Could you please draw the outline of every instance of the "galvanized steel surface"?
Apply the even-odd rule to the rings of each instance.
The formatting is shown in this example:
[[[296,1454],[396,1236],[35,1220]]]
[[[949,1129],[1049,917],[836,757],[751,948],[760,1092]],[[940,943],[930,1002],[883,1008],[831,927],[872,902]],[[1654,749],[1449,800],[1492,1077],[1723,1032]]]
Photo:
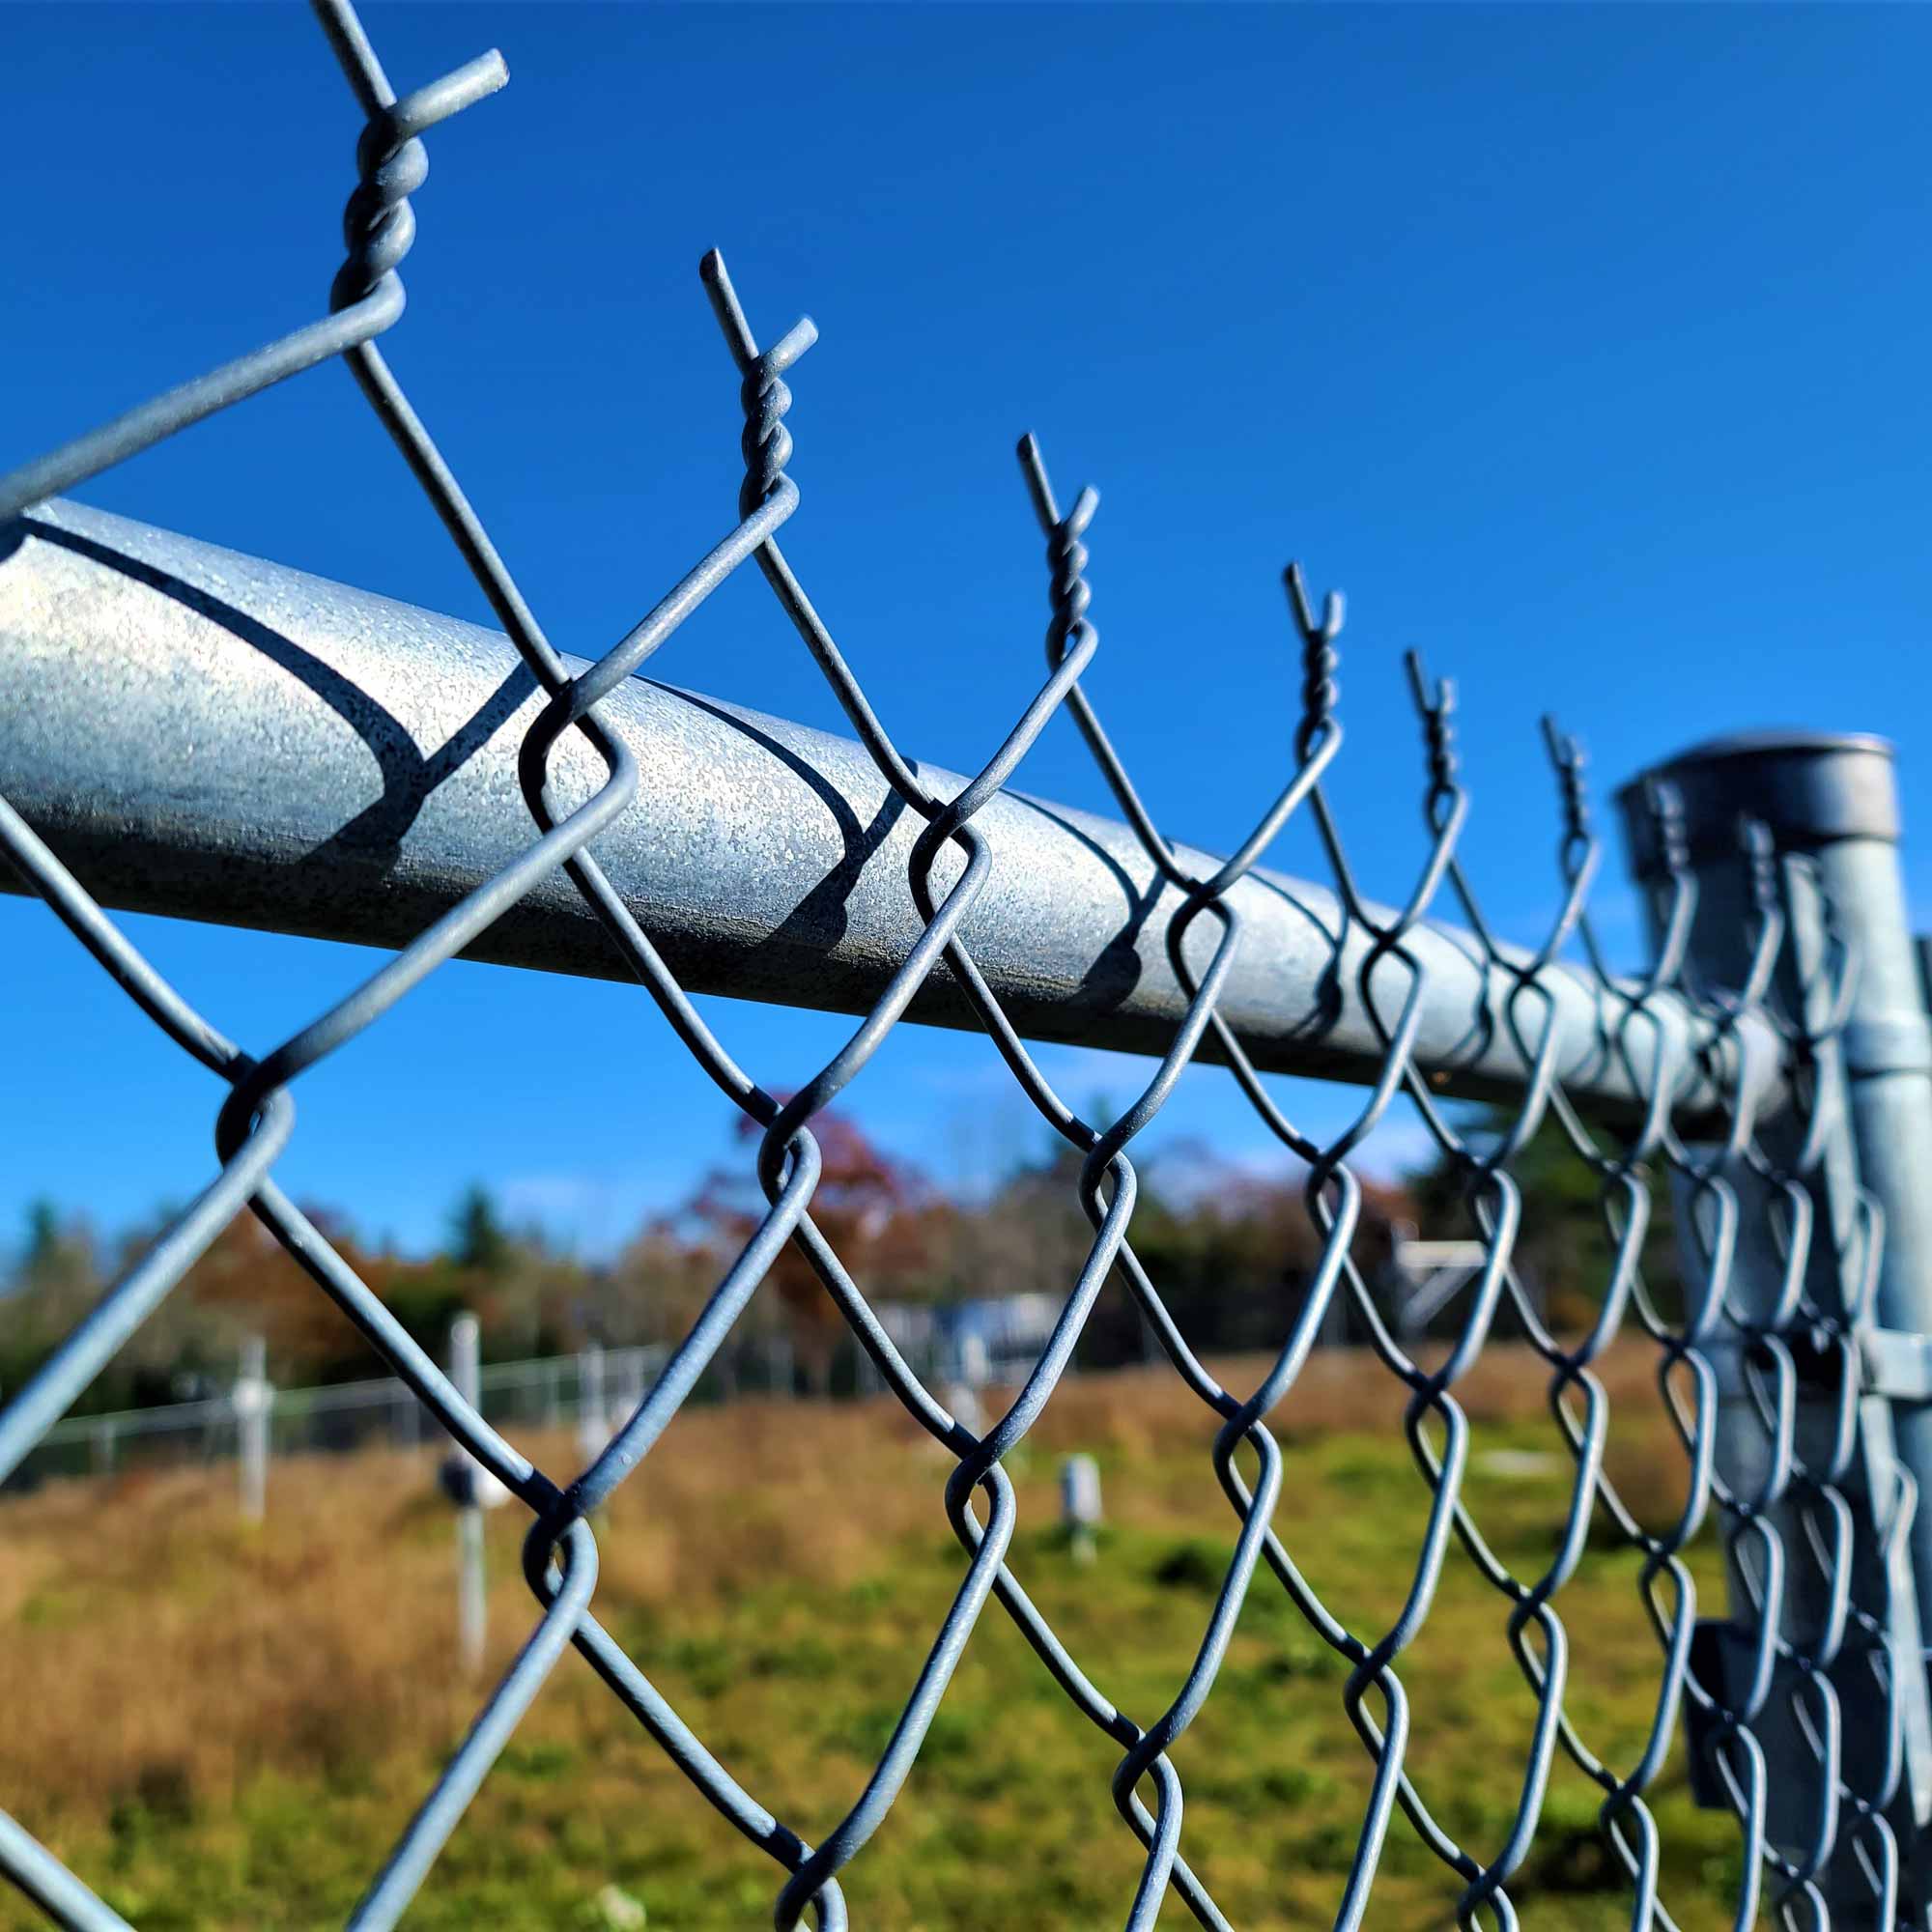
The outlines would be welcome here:
[[[1036,445],[1021,460],[1046,548],[1046,674],[1006,742],[965,781],[914,766],[898,751],[793,573],[778,534],[800,505],[787,462],[788,373],[816,338],[808,321],[763,349],[715,253],[702,276],[741,384],[746,474],[734,521],[714,551],[594,665],[563,660],[548,642],[374,338],[399,317],[421,133],[502,84],[493,54],[398,101],[346,0],[317,8],[367,122],[329,317],[1,480],[0,512],[30,509],[211,411],[341,354],[412,469],[504,626],[499,639],[69,509],[35,512],[14,573],[7,639],[54,706],[13,707],[0,847],[36,891],[166,1035],[228,1085],[215,1126],[218,1170],[163,1236],[0,1414],[0,1475],[14,1465],[244,1206],[257,1214],[464,1447],[524,1503],[534,1614],[526,1645],[481,1710],[349,1922],[392,1926],[563,1651],[572,1644],[705,1798],[778,1866],[773,1920],[848,1922],[838,1875],[884,1826],[976,1625],[997,1604],[1065,1696],[1119,1752],[1112,1795],[1143,1851],[1122,1920],[1147,1928],[1171,1892],[1203,1925],[1228,1923],[1183,1850],[1182,1790],[1170,1751],[1211,1692],[1236,1617],[1252,1588],[1278,1589],[1345,1662],[1366,1794],[1350,1867],[1333,1901],[1338,1927],[1374,1923],[1378,1862],[1397,1812],[1442,1864],[1464,1925],[1515,1927],[1510,1886],[1532,1845],[1557,1752],[1601,1790],[1632,1927],[1672,1925],[1649,1793],[1695,1710],[1704,1769],[1738,1817],[1742,1875],[1735,1924],[1774,1906],[1789,1924],[1918,1922],[1902,1900],[1897,1804],[1903,1733],[1888,1591],[1915,1492],[1902,1470],[1861,1490],[1857,1332],[1868,1323],[1883,1217],[1858,1184],[1831,1066],[1857,984],[1802,860],[1779,868],[1761,827],[1747,825],[1732,863],[1744,907],[1738,974],[1715,986],[1691,967],[1691,857],[1669,786],[1642,796],[1658,898],[1656,959],[1641,979],[1609,974],[1588,919],[1599,856],[1575,741],[1550,729],[1562,907],[1529,952],[1492,936],[1456,855],[1469,802],[1460,782],[1452,691],[1412,662],[1429,856],[1395,911],[1359,891],[1323,784],[1343,745],[1337,598],[1317,608],[1289,575],[1290,614],[1302,651],[1300,725],[1236,856],[1223,862],[1170,843],[1138,795],[1083,680],[1097,649],[1086,540],[1098,503],[1090,490],[1062,509]],[[294,1089],[448,959],[468,951],[611,971],[621,962],[681,1041],[762,1132],[756,1170],[770,1209],[605,1449],[574,1473],[536,1469],[493,1429],[281,1190],[272,1169],[295,1129]],[[595,1615],[596,1509],[650,1454],[785,1242],[808,1259],[903,1407],[954,1460],[942,1503],[963,1552],[956,1596],[907,1683],[899,1723],[842,1814],[780,1822],[717,1760]],[[810,1213],[821,1160],[811,1122],[848,1090],[898,1020],[919,1014],[981,1027],[1040,1116],[1081,1155],[1078,1194],[1094,1233],[1049,1339],[1007,1411],[977,1433],[955,1420],[905,1361]],[[1117,1280],[1216,1427],[1211,1461],[1230,1506],[1233,1553],[1189,1660],[1165,1704],[1119,1710],[1062,1645],[1011,1564],[1015,1492],[1003,1465],[1050,1399],[1102,1285]],[[1196,1356],[1132,1250],[1134,1147],[1191,1059],[1212,1053],[1304,1171],[1322,1259],[1261,1381],[1224,1389]],[[1272,1521],[1287,1455],[1270,1419],[1293,1416],[1294,1383],[1337,1296],[1347,1296],[1406,1395],[1408,1439],[1429,1519],[1392,1622],[1352,1628],[1316,1593]],[[1513,1817],[1498,1840],[1459,1844],[1406,1767],[1416,1727],[1400,1667],[1458,1550],[1493,1589],[1531,1717]],[[359,989],[287,1040],[245,1053],[167,985],[102,911],[85,877],[124,902],[401,943]],[[1398,1105],[1419,1118],[1463,1177],[1470,1229],[1485,1246],[1456,1334],[1439,1361],[1413,1359],[1384,1325],[1351,1258],[1362,1139]],[[1470,1427],[1458,1388],[1507,1302],[1547,1366],[1554,1435],[1577,1475],[1547,1565],[1520,1576],[1486,1542],[1463,1499]],[[864,747],[846,747],[632,681],[679,625],[742,563],[755,560]],[[1565,1706],[1570,1637],[1560,1612],[1595,1521],[1636,1554],[1659,1644],[1653,1720],[1615,1763],[1579,1730]],[[1579,1340],[1545,1329],[1511,1260],[1524,1204],[1510,1171],[1547,1121],[1594,1167],[1615,1254]],[[1610,1417],[1593,1364],[1619,1333],[1648,1336],[1686,1449],[1683,1510],[1668,1529],[1646,1528],[1604,1474]],[[690,1001],[691,982],[852,1007],[864,1017],[830,1063],[781,1103],[742,1069]],[[78,653],[115,649],[154,715],[206,724],[178,795],[156,787],[156,747],[137,747],[98,691],[83,705],[52,645],[71,621]],[[1105,1127],[1082,1120],[1034,1061],[1024,1031],[1155,1048],[1140,1097]],[[1125,829],[1039,809],[1007,790],[1039,729],[1070,714],[1120,803]],[[1735,1680],[1694,1665],[1695,1594],[1682,1554],[1716,1504],[1745,1614],[1736,1627],[1747,1666]],[[0,1867],[57,1922],[97,1932],[125,1921],[12,1821],[0,1820]],[[1652,1299],[1638,1263],[1656,1167],[1679,1176],[1691,1233],[1690,1293],[1680,1315]],[[1345,1132],[1318,1140],[1283,1114],[1263,1068],[1323,1065],[1367,1079]],[[1479,1003],[1483,1084],[1512,1095],[1499,1137],[1467,1142],[1438,1104]],[[803,786],[818,843],[736,925],[730,908]],[[1255,869],[1296,813],[1312,818],[1328,859],[1332,890],[1308,894]],[[1764,1453],[1748,1485],[1718,1459],[1721,1362],[1754,1409]],[[1137,933],[1125,985],[1096,1002],[1080,985],[1157,875],[1165,916]],[[1874,1750],[1843,1751],[1836,1672],[1880,1683]],[[1798,1386],[1821,1363],[1838,1422],[1821,1445],[1798,1433]],[[840,892],[786,932],[799,882],[838,876]],[[1771,1264],[1740,1243],[1743,1204],[1753,1186],[1777,1204],[1754,1223]],[[1310,1001],[1325,1015],[1333,1060],[1293,1040]],[[1030,901],[1034,857],[1079,884]],[[1785,1600],[1804,1577],[1823,1613],[1789,1625]],[[891,824],[856,878],[839,870],[871,826]],[[1616,1101],[1625,1126],[1586,1125],[1586,1105]],[[1763,1736],[1777,1727],[1777,1831]],[[1427,923],[1439,902],[1463,922],[1460,936]]]
[[[37,698],[0,718],[0,788],[102,905],[397,946],[515,858],[527,817],[518,787],[517,751],[543,707],[534,681],[503,636],[70,503],[37,507],[0,561],[0,674]],[[638,794],[597,840],[604,873],[687,989],[865,1012],[922,930],[905,879],[920,823],[859,743],[633,677],[611,691],[598,715],[638,761]],[[976,904],[963,931],[980,969],[1026,1036],[1160,1053],[1187,1005],[1165,943],[1183,899],[1125,824],[1004,790],[989,799],[975,823],[999,855],[999,887]],[[1255,867],[1231,890],[1249,931],[1221,995],[1220,1011],[1263,1069],[1372,1081],[1381,1046],[1355,985],[1370,941],[1328,889]],[[1416,1059],[1442,1093],[1508,1094],[1520,1079],[1500,1009],[1512,984],[1467,934],[1423,922],[1407,942],[1425,970]],[[590,906],[566,878],[553,873],[465,949],[470,956],[605,977],[632,977]],[[1611,1049],[1605,996],[1589,978],[1553,962],[1540,973],[1563,1030],[1557,1067],[1580,1104],[1632,1117],[1642,1094]],[[1671,995],[1658,1000],[1688,1119],[1730,1079],[1724,1037]],[[942,957],[908,1008],[908,1018],[978,1029],[973,1004]],[[599,781],[595,754],[567,737],[552,762],[560,796],[588,798]],[[1760,1028],[1757,1104],[1774,1103],[1778,1056]],[[1387,956],[1374,974],[1378,997],[1399,1004],[1405,969]],[[936,796],[953,796],[966,781],[923,762],[922,779]],[[1221,862],[1190,847],[1184,863],[1205,877]],[[950,887],[961,866],[947,852],[934,878]]]

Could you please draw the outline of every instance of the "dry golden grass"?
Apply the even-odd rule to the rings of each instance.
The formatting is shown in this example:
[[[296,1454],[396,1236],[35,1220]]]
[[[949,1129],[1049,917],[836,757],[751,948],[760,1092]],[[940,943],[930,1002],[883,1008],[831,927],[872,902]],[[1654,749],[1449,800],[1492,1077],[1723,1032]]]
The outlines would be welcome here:
[[[167,1471],[60,1485],[0,1505],[0,1804],[155,1926],[335,1923],[477,1704],[454,1668],[451,1521],[425,1453],[278,1462],[264,1525],[239,1522],[231,1469]],[[732,1764],[822,1831],[856,1791],[960,1570],[939,1499],[950,1462],[890,1401],[834,1406],[750,1402],[683,1415],[600,1522],[599,1611]],[[933,1773],[921,1772],[876,1848],[879,1925],[1083,1924],[1098,1910],[1084,1888],[1131,1887],[1132,1848],[1104,1803],[1110,1748],[1067,1712],[995,1609],[934,1732]],[[701,1806],[581,1664],[566,1660],[446,1859],[412,1923],[545,1924],[612,1870],[651,1898],[652,1926],[759,1923],[770,1907],[771,1872]],[[1234,1525],[1208,1465],[1214,1421],[1167,1370],[1074,1379],[1060,1390],[1017,1463],[1026,1561],[1045,1577],[1051,1604],[1146,1715],[1183,1666],[1206,1607],[1192,1580],[1224,1560]],[[1254,1925],[1319,1920],[1352,1833],[1366,1766],[1342,1719],[1332,1670],[1300,1625],[1243,1623],[1223,1714],[1209,1701],[1198,1816]],[[1317,1355],[1276,1419],[1290,1458],[1279,1520],[1349,1614],[1387,1616],[1401,1598],[1426,1497],[1398,1440],[1403,1391],[1365,1356]],[[1463,1568],[1413,1661],[1419,1720],[1448,1733],[1419,1756],[1488,1752],[1492,1795],[1470,1813],[1479,1835],[1507,1799],[1492,1705],[1528,1717],[1498,1637],[1501,1607]],[[1602,1657],[1599,1678],[1578,1672],[1581,1707],[1619,1739],[1640,1739],[1655,1665],[1627,1559],[1604,1556],[1606,1578],[1569,1595]],[[1665,1440],[1649,1351],[1629,1346],[1607,1361],[1617,1475],[1647,1518],[1674,1513],[1684,1459]],[[1523,1350],[1495,1346],[1458,1389],[1479,1443],[1555,1448],[1542,1365]],[[1058,1453],[1078,1448],[1102,1458],[1115,1545],[1086,1577],[1065,1572],[1046,1544]],[[1534,1484],[1486,1474],[1476,1458],[1471,1501],[1534,1564],[1559,1510],[1567,1462]],[[492,1664],[505,1662],[534,1619],[516,1563],[522,1513],[512,1504],[490,1521]],[[1410,1842],[1391,1853],[1388,1924],[1432,1924],[1453,1891]],[[960,1841],[1004,1849],[1009,1883],[1033,1860],[1046,1890],[1011,1893],[998,1916]],[[1269,1771],[1246,1726],[1264,1695],[1289,1698],[1296,1725]],[[574,1460],[567,1437],[522,1443],[554,1471]],[[1545,1923],[1606,1926],[1584,1902]],[[1261,1363],[1221,1364],[1229,1386],[1250,1386]],[[1697,1858],[1722,1857],[1702,1819],[1691,1819]],[[1095,1845],[1065,1870],[1066,1847]]]

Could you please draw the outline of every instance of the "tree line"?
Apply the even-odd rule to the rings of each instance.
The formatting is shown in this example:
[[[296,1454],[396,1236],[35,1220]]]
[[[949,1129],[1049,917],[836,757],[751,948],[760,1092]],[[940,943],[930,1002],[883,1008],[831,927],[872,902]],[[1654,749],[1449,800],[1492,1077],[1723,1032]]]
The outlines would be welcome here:
[[[471,1186],[455,1205],[435,1252],[411,1256],[366,1241],[340,1212],[311,1206],[305,1210],[409,1331],[440,1358],[451,1318],[465,1309],[478,1315],[487,1359],[679,1339],[765,1212],[748,1144],[716,1164],[673,1209],[650,1216],[614,1257],[586,1261],[529,1226],[511,1225],[487,1187]],[[971,1199],[949,1194],[880,1149],[855,1121],[829,1114],[813,1122],[824,1161],[810,1214],[871,1301],[939,1304],[1030,1293],[1065,1297],[1090,1249],[1094,1231],[1079,1202],[1079,1155],[1064,1145],[1016,1161],[993,1187]],[[1141,1162],[1133,1247],[1182,1331],[1202,1351],[1278,1348],[1305,1294],[1322,1247],[1293,1163],[1270,1175],[1225,1163],[1200,1143],[1180,1143]],[[229,1385],[243,1337],[265,1336],[275,1380],[286,1386],[352,1379],[383,1372],[368,1346],[283,1248],[245,1211],[230,1224],[75,1406],[83,1413],[195,1398]],[[110,1239],[43,1200],[31,1206],[0,1296],[0,1397],[18,1388],[164,1224]],[[1547,1131],[1514,1164],[1525,1201],[1516,1261],[1558,1330],[1575,1332],[1591,1321],[1612,1255],[1590,1171]],[[1352,1255],[1375,1293],[1390,1302],[1403,1292],[1390,1264],[1393,1242],[1411,1228],[1433,1237],[1473,1233],[1464,1174],[1440,1157],[1393,1183],[1367,1181]],[[827,1386],[845,1325],[802,1253],[788,1245],[734,1330],[734,1345],[783,1333],[809,1386]],[[1151,1346],[1139,1315],[1117,1282],[1101,1293],[1080,1343],[1080,1360],[1096,1368],[1143,1359]],[[1644,1263],[1652,1293],[1669,1311],[1678,1298],[1668,1196],[1656,1190]],[[1339,1296],[1325,1327],[1330,1341],[1360,1341],[1363,1328]],[[1463,1130],[1476,1147],[1501,1122],[1478,1116]]]

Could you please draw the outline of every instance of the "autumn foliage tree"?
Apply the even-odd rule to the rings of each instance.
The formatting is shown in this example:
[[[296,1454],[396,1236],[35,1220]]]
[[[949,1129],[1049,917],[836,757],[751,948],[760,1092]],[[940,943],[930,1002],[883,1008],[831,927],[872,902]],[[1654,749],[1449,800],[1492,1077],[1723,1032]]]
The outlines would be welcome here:
[[[584,1262],[533,1228],[513,1226],[480,1184],[458,1199],[435,1252],[409,1257],[364,1243],[340,1216],[306,1210],[355,1270],[424,1348],[440,1357],[456,1312],[478,1316],[486,1358],[545,1355],[586,1344],[680,1343],[770,1209],[756,1174],[756,1123],[736,1120],[731,1157],[711,1167],[680,1205],[649,1216],[615,1258]],[[952,1302],[1071,1294],[1095,1237],[1081,1200],[1081,1154],[1061,1143],[1010,1162],[993,1185],[970,1197],[949,1196],[836,1110],[812,1121],[822,1164],[809,1212],[868,1302]],[[1274,1171],[1228,1165],[1206,1148],[1175,1145],[1142,1157],[1131,1240],[1164,1303],[1198,1350],[1275,1349],[1304,1304],[1323,1245],[1304,1198],[1306,1173],[1285,1157]],[[228,1385],[246,1336],[266,1337],[272,1379],[287,1387],[382,1373],[371,1347],[294,1259],[244,1210],[215,1238],[82,1401],[89,1409],[165,1401]],[[108,1250],[84,1226],[43,1204],[34,1208],[9,1272],[0,1338],[0,1386],[17,1388],[167,1221],[165,1214]],[[783,1338],[809,1389],[828,1390],[850,1331],[796,1240],[781,1248],[714,1362],[728,1388],[748,1349]],[[1385,1280],[1392,1226],[1440,1208],[1444,1176],[1420,1180],[1421,1204],[1367,1181],[1352,1252],[1365,1280]],[[1150,1341],[1140,1314],[1118,1276],[1100,1294],[1081,1334],[1079,1360],[1094,1368],[1142,1359]],[[1329,1339],[1357,1340],[1339,1295]]]
[[[864,1292],[877,1296],[885,1284],[900,1295],[929,1292],[931,1264],[942,1248],[952,1208],[916,1171],[885,1154],[855,1122],[830,1111],[814,1117],[811,1127],[823,1164],[808,1211],[816,1227]],[[843,1318],[796,1241],[780,1251],[758,1293],[778,1311],[790,1335],[808,1388],[823,1393],[829,1386],[833,1356],[845,1330]],[[685,1210],[727,1266],[765,1217],[769,1205],[748,1166],[712,1169]],[[735,1130],[740,1141],[753,1142],[762,1133],[756,1122],[742,1116]]]

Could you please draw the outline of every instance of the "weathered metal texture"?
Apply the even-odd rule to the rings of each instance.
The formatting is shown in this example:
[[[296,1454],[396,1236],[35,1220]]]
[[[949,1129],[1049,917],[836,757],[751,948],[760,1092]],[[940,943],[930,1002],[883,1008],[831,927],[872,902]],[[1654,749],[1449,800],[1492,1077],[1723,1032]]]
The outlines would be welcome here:
[[[398,947],[527,846],[517,752],[545,699],[501,635],[68,502],[36,509],[0,563],[0,677],[35,700],[0,710],[0,789],[104,905]],[[635,678],[604,698],[599,713],[638,758],[639,794],[591,848],[625,902],[689,989],[851,1012],[867,1010],[925,926],[905,881],[922,826],[860,744]],[[1126,825],[1005,790],[979,812],[996,877],[963,927],[976,958],[1023,1036],[1161,1053],[1187,1007],[1165,940],[1183,899]],[[1262,1069],[1374,1080],[1384,1050],[1356,986],[1373,937],[1326,889],[1255,868],[1228,894],[1248,932],[1218,1009]],[[1500,1010],[1511,988],[1468,933],[1423,922],[1407,937],[1426,988],[1414,1058],[1443,1093],[1508,1096],[1523,1075]],[[572,882],[553,872],[465,951],[475,958],[625,979],[631,969]],[[1602,988],[1559,963],[1543,971],[1565,1040],[1556,1070],[1578,1103],[1628,1115],[1642,1097],[1610,1045]],[[1689,1112],[1710,1101],[1695,1060],[1714,1029],[1679,1000],[1657,1003]],[[977,1029],[973,1009],[943,959],[909,1006],[907,1018]],[[552,765],[569,805],[590,796],[603,776],[596,755],[571,736]],[[1391,954],[1371,979],[1390,1014],[1402,1007],[1408,970]],[[1753,1063],[1766,1104],[1774,1098],[1777,1058],[1767,1049]],[[924,782],[949,797],[967,781],[922,764]],[[1177,856],[1205,878],[1222,862],[1185,846]],[[950,847],[934,872],[943,894],[963,868]],[[1199,926],[1189,952],[1205,969],[1213,935]]]

